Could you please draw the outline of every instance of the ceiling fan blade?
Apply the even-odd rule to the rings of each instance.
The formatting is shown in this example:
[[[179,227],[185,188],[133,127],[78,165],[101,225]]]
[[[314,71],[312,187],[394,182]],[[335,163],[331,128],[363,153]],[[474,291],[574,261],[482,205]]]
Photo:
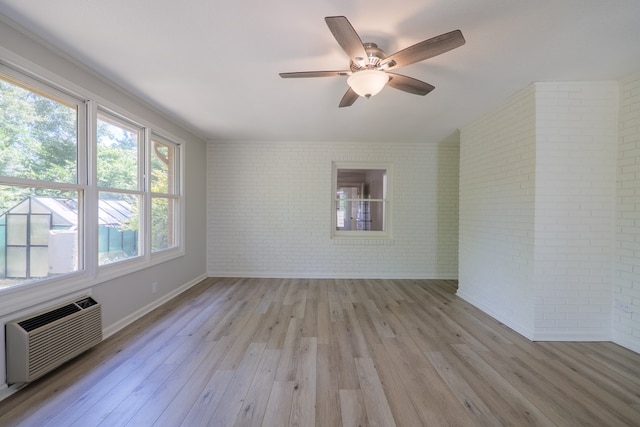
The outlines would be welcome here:
[[[359,95],[354,91],[353,91],[350,87],[344,95],[340,102],[339,107],[347,107],[352,105],[359,97]]]
[[[279,73],[280,77],[285,78],[303,78],[320,77],[343,76],[351,75],[351,71],[347,70],[342,70],[340,71],[313,71],[295,72]]]
[[[329,17],[325,17],[325,21],[337,42],[347,54],[353,62],[360,63],[367,58],[367,53],[359,36],[346,17],[342,16],[331,16]]]
[[[455,30],[418,43],[384,58],[381,62],[381,68],[388,70],[408,65],[431,58],[456,48],[465,44],[465,40],[460,30]]]
[[[390,77],[387,85],[399,90],[401,90],[409,93],[423,96],[435,89],[435,87],[427,83],[407,76],[394,73],[387,73]]]

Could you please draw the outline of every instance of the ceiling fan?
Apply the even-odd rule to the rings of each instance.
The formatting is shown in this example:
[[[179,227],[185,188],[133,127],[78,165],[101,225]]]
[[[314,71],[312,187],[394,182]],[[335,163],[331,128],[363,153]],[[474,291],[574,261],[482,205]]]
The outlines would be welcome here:
[[[423,96],[432,91],[435,87],[425,82],[403,75],[388,71],[431,58],[463,45],[465,40],[460,30],[456,30],[422,41],[389,56],[374,43],[363,43],[355,30],[346,17],[342,16],[331,16],[324,19],[338,43],[350,58],[350,69],[334,71],[312,71],[280,73],[281,78],[298,78],[344,76],[349,76],[347,80],[349,87],[340,102],[339,107],[349,107],[361,96],[368,99],[381,91],[385,85],[410,93]]]

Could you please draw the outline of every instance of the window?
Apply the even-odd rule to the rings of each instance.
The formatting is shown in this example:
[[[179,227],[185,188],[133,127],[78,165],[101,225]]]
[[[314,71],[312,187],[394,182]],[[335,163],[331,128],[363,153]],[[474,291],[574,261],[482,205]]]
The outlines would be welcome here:
[[[139,229],[140,225],[141,204],[143,193],[140,187],[140,180],[142,167],[140,152],[143,132],[141,128],[101,111],[98,113],[96,145],[97,164],[98,206],[98,258],[100,266],[140,255]]]
[[[83,268],[81,262],[82,243],[78,239],[78,227],[82,225],[83,205],[77,201],[83,200],[86,188],[82,183],[84,172],[79,163],[79,148],[83,142],[81,129],[85,116],[81,101],[51,88],[47,88],[35,81],[3,68],[0,73],[0,160],[0,289],[14,285],[44,279]]]
[[[333,177],[334,213],[332,217],[332,236],[337,237],[343,236],[356,237],[390,237],[390,215],[389,200],[390,165],[382,164],[356,163],[340,163],[336,162],[333,166]]]
[[[178,241],[179,196],[177,174],[179,160],[177,147],[169,141],[154,134],[151,140],[151,176],[150,180],[151,192],[151,250],[155,252],[175,247]]]
[[[109,276],[124,274],[182,254],[181,221],[183,200],[181,193],[181,145],[161,131],[117,111],[114,107],[98,107],[98,100],[68,94],[64,89],[52,86],[0,64],[0,191],[0,289],[46,280],[73,273],[98,275],[107,268]]]

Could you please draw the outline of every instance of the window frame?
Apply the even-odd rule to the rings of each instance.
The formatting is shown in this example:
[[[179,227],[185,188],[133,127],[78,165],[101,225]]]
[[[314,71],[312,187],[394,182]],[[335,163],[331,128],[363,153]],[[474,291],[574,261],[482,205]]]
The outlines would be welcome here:
[[[138,217],[138,254],[130,257],[102,264],[97,259],[98,269],[103,269],[110,265],[129,262],[134,262],[136,259],[143,258],[147,249],[143,236],[145,235],[148,212],[145,208],[145,200],[147,196],[145,193],[144,178],[145,174],[145,156],[147,141],[146,135],[148,131],[145,127],[107,109],[98,104],[95,119],[92,116],[91,123],[95,125],[95,131],[92,135],[92,140],[90,143],[95,152],[94,163],[95,167],[93,169],[95,175],[92,180],[96,185],[92,188],[95,198],[93,202],[96,209],[96,215],[92,217],[94,224],[99,225],[98,211],[102,193],[111,193],[132,196],[137,196],[139,208]],[[137,184],[135,189],[130,189],[114,187],[105,187],[100,185],[97,178],[99,164],[97,157],[98,148],[97,133],[97,122],[100,118],[99,115],[108,118],[112,125],[121,125],[138,131],[137,159]],[[95,239],[99,243],[99,232]],[[98,247],[96,255],[99,255],[99,246]]]
[[[149,137],[149,154],[146,159],[148,163],[147,169],[149,178],[146,183],[146,189],[149,195],[149,205],[148,203],[149,219],[153,213],[153,200],[158,198],[171,199],[177,209],[173,223],[173,240],[178,243],[167,247],[154,250],[152,241],[153,237],[153,223],[149,224],[149,232],[147,238],[147,245],[152,256],[161,257],[163,253],[174,250],[180,246],[184,232],[184,205],[182,172],[184,169],[182,165],[184,157],[184,150],[176,143],[169,138],[156,131],[152,131]],[[173,191],[167,190],[167,192],[154,192],[152,186],[153,182],[151,161],[153,156],[153,145],[155,141],[173,148],[174,152],[173,167],[177,169],[178,173],[173,173]]]
[[[14,187],[55,190],[63,192],[76,192],[78,199],[78,215],[77,219],[78,227],[77,247],[78,255],[76,270],[59,276],[37,279],[0,289],[0,295],[18,289],[35,286],[41,283],[55,282],[71,276],[83,274],[87,267],[86,244],[84,237],[84,230],[86,226],[86,196],[88,191],[86,162],[82,162],[86,157],[87,137],[86,126],[88,119],[86,105],[83,98],[59,86],[46,83],[33,74],[21,71],[0,60],[0,79],[8,83],[51,100],[67,106],[74,106],[76,113],[76,172],[75,182],[52,181],[8,176],[0,176],[0,185]]]
[[[331,205],[331,231],[330,235],[332,239],[341,240],[347,239],[366,240],[371,239],[390,240],[393,238],[392,229],[392,213],[393,209],[392,196],[393,181],[392,176],[392,162],[346,161],[332,161],[332,168]],[[383,231],[365,230],[337,230],[337,217],[336,210],[338,183],[338,171],[344,169],[379,170],[386,170],[386,198],[374,200],[382,200],[384,213]],[[372,199],[362,198],[357,200],[367,201]]]

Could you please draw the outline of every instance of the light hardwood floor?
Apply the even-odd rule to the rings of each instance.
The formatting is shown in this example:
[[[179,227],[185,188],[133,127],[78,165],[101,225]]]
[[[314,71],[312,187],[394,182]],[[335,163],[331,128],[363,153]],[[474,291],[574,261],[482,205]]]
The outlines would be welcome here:
[[[108,339],[91,350],[0,403],[0,426],[50,426],[290,426],[441,426],[504,425],[611,426],[640,425],[640,355],[610,343],[532,343],[455,296],[456,282],[435,280],[362,280],[242,279],[208,279]]]

